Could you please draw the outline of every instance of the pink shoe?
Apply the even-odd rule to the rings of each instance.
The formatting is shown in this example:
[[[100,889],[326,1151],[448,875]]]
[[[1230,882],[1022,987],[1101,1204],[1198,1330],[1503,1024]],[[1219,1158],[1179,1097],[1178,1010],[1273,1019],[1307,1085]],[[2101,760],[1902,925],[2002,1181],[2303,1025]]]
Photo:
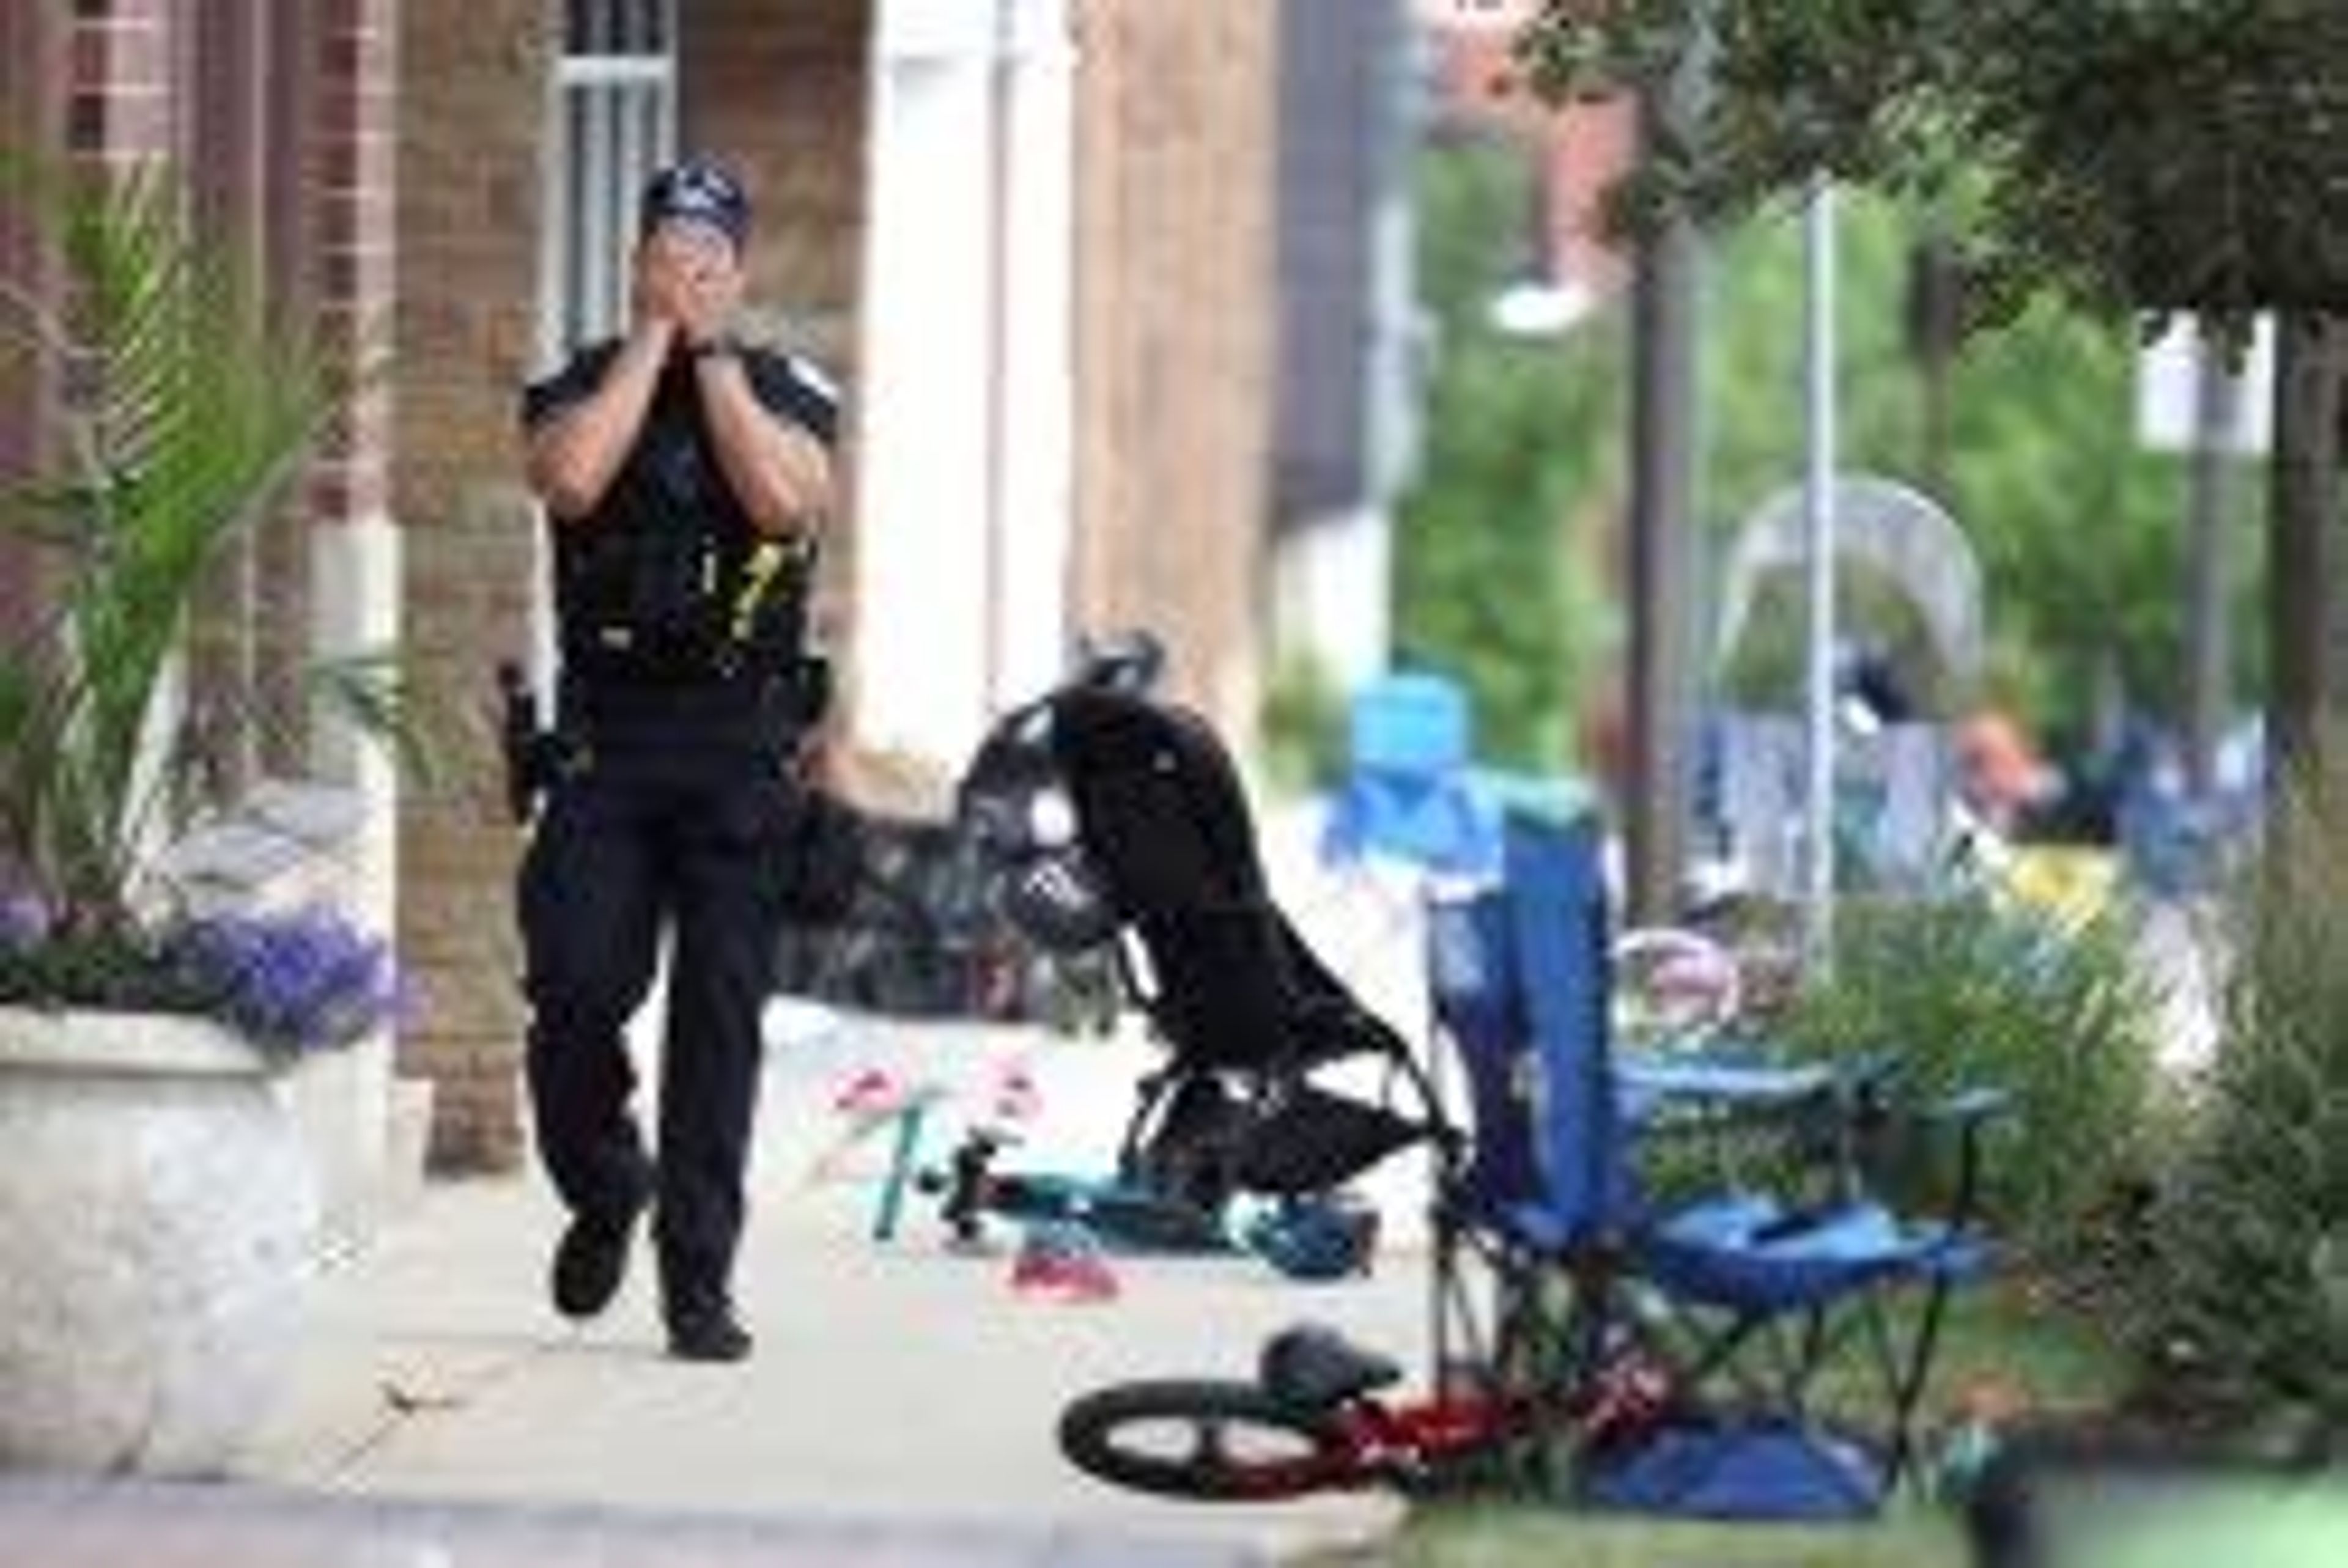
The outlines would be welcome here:
[[[1041,1091],[1025,1063],[1014,1062],[1004,1066],[996,1075],[991,1102],[994,1119],[999,1123],[1016,1123],[1033,1122],[1041,1112]]]
[[[1117,1276],[1090,1233],[1072,1224],[1031,1226],[1014,1261],[1011,1281],[1013,1289],[1024,1296],[1073,1303],[1114,1300],[1121,1289]]]
[[[873,1115],[882,1114],[901,1107],[907,1091],[893,1075],[877,1067],[862,1071],[849,1081],[833,1097],[833,1111],[845,1114]]]

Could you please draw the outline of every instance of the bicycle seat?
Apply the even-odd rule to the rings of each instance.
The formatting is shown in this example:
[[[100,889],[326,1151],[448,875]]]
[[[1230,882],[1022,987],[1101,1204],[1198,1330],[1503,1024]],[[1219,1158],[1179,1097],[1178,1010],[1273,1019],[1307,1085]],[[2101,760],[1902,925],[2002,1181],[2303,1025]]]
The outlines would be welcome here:
[[[1333,1328],[1310,1324],[1292,1327],[1275,1335],[1264,1347],[1260,1357],[1259,1379],[1265,1391],[1282,1404],[1303,1409],[1328,1409],[1377,1389],[1398,1383],[1403,1370],[1393,1359],[1354,1345]]]

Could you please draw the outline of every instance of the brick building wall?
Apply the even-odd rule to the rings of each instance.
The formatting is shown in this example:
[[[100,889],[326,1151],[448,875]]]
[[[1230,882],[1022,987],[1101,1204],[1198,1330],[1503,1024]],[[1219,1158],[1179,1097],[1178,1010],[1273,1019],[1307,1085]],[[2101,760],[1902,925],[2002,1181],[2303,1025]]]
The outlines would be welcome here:
[[[180,106],[173,93],[173,8],[164,0],[82,0],[71,7],[69,88],[67,102],[67,144],[77,158],[130,159],[169,153],[173,148],[174,111]]]
[[[1076,559],[1071,601],[1079,626],[1148,623],[1168,639],[1179,692],[1200,703],[1237,745],[1253,734],[1262,678],[1258,653],[1273,409],[1272,366],[1275,281],[1272,206],[1276,170],[1277,7],[1256,0],[1191,0],[1179,6],[1119,0],[1078,0],[1077,41]]]
[[[57,89],[67,67],[69,41],[62,26],[63,5],[0,5],[0,137],[11,147],[46,149],[62,145],[63,96]],[[36,455],[40,389],[20,375],[0,376],[0,471],[20,473]],[[33,553],[15,538],[0,536],[0,619],[9,628],[27,625],[35,602]],[[4,205],[0,207],[0,273],[17,281],[32,279],[36,260],[29,235],[12,223]]]
[[[388,485],[404,533],[406,647],[442,715],[443,774],[435,787],[402,791],[398,941],[420,996],[419,1018],[403,1037],[401,1068],[437,1083],[430,1158],[438,1168],[496,1169],[515,1165],[521,1153],[518,1073],[522,1025],[510,893],[520,839],[503,813],[493,716],[493,662],[525,654],[530,642],[536,524],[519,479],[515,395],[534,367],[541,154],[557,8],[538,0],[406,0],[397,9],[402,74],[396,152],[399,190],[396,225],[400,263],[393,388],[400,438]]]
[[[397,0],[320,0],[309,8],[310,38],[304,40],[315,73],[314,143],[309,179],[316,262],[310,287],[328,351],[360,375],[308,477],[313,514],[345,519],[382,515],[389,501],[392,388],[374,369],[392,345],[396,253]]]
[[[275,0],[243,7],[234,0],[206,0],[198,56],[208,40],[233,38],[240,49],[229,69],[248,106],[237,145],[254,190],[247,200],[251,234],[283,305],[301,312],[344,393],[308,467],[294,507],[262,537],[256,562],[254,655],[260,671],[282,673],[313,652],[378,647],[399,633],[398,599],[392,576],[388,472],[393,436],[391,389],[378,368],[391,347],[396,260],[396,0]],[[303,755],[274,759],[282,769],[354,781],[362,771],[345,745],[340,755],[312,736]],[[375,869],[388,883],[391,844],[386,829]],[[369,891],[387,923],[392,889]],[[220,26],[222,14],[240,15],[245,26],[233,32]],[[281,138],[278,127],[301,125],[300,136]],[[387,775],[368,786],[387,794]]]
[[[863,225],[863,160],[869,69],[868,40],[873,0],[798,0],[786,7],[761,0],[698,0],[681,10],[679,143],[684,149],[707,152],[735,164],[743,175],[756,214],[748,297],[786,310],[828,358],[841,358],[850,349]]]

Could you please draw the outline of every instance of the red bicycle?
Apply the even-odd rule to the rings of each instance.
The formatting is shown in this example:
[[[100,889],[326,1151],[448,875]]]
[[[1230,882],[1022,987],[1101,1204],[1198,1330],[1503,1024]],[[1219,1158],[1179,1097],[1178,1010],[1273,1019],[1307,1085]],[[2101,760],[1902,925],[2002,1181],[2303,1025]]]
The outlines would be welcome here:
[[[1416,1493],[1462,1490],[1496,1482],[1545,1461],[1549,1440],[1562,1436],[1581,1448],[1601,1444],[1658,1418],[1669,1395],[1666,1381],[1650,1364],[1629,1357],[1583,1386],[1570,1401],[1510,1388],[1487,1375],[1465,1371],[1426,1398],[1382,1400],[1377,1392],[1401,1381],[1401,1369],[1392,1359],[1353,1345],[1329,1328],[1306,1324],[1282,1331],[1263,1347],[1257,1380],[1171,1378],[1117,1383],[1081,1396],[1065,1409],[1057,1429],[1060,1450],[1076,1467],[1109,1484],[1190,1501],[1253,1502],[1293,1499],[1315,1492],[1387,1486]]]

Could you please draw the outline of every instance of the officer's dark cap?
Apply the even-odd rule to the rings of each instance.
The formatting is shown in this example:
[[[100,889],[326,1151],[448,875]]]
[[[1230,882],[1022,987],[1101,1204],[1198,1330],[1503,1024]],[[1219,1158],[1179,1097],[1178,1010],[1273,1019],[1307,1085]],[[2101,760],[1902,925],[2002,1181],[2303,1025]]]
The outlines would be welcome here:
[[[639,204],[639,236],[648,236],[662,224],[674,221],[697,222],[723,233],[737,252],[743,248],[749,226],[750,211],[747,198],[736,178],[712,161],[692,159],[664,167],[650,177],[644,189]]]

